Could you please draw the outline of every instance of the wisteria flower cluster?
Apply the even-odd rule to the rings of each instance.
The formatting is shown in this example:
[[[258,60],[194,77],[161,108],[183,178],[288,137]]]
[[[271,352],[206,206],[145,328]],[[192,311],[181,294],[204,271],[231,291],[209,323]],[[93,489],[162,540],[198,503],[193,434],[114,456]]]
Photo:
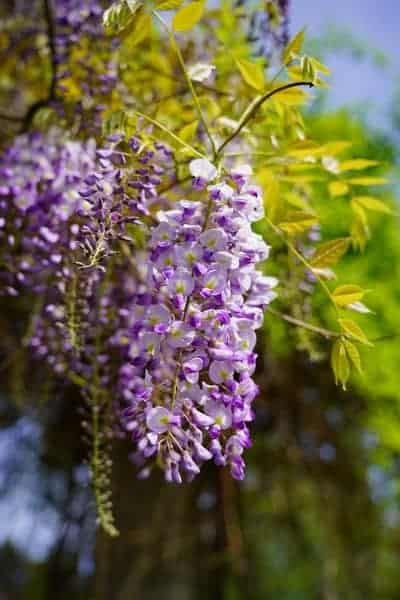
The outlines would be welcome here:
[[[204,159],[193,160],[189,166],[193,187],[186,192],[191,199],[172,200],[161,189],[173,167],[173,154],[163,143],[144,148],[137,137],[126,142],[118,135],[110,136],[106,148],[97,148],[93,140],[86,143],[66,141],[55,130],[46,136],[35,134],[19,136],[3,156],[0,171],[0,239],[9,267],[4,273],[3,293],[13,296],[30,292],[41,295],[43,301],[33,321],[29,343],[36,356],[47,362],[59,376],[67,377],[76,372],[92,390],[94,372],[100,372],[100,384],[108,387],[115,416],[135,445],[134,461],[140,465],[140,477],[148,476],[155,464],[162,468],[168,481],[192,480],[206,461],[213,460],[218,466],[228,465],[234,478],[244,478],[243,450],[250,445],[248,425],[253,418],[252,402],[258,391],[254,381],[256,330],[262,324],[264,307],[273,300],[276,280],[259,272],[255,266],[268,257],[269,248],[250,226],[264,215],[260,189],[250,183],[251,167],[241,166],[221,175],[213,164]],[[139,227],[144,237],[140,249],[129,226]]]
[[[120,369],[120,391],[128,406],[123,411],[124,426],[138,446],[134,459],[144,465],[141,476],[149,475],[151,461],[161,464],[167,480],[180,483],[183,477],[189,480],[198,473],[203,462],[213,459],[217,465],[229,465],[233,476],[238,479],[244,478],[243,450],[251,444],[247,424],[254,418],[251,404],[258,390],[252,378],[255,367],[255,331],[262,323],[263,309],[275,296],[272,289],[277,283],[274,278],[264,277],[254,266],[267,258],[269,249],[261,238],[251,230],[251,223],[262,217],[262,200],[259,188],[248,183],[251,168],[245,167],[233,170],[228,177],[220,178],[215,167],[206,160],[198,159],[189,164],[194,186],[200,193],[200,200],[180,200],[170,209],[159,212],[149,242],[148,290],[126,320],[126,336],[129,340],[126,353],[126,361]]]
[[[71,98],[73,102],[71,108],[75,114],[80,114],[86,118],[81,125],[94,131],[98,130],[101,125],[101,114],[110,98],[118,82],[117,63],[111,51],[118,45],[118,41],[105,36],[101,21],[103,6],[96,0],[89,0],[83,4],[81,0],[55,0],[54,5],[54,27],[55,31],[54,48],[56,68],[55,74],[56,78],[57,94],[63,96],[63,103],[56,102],[56,108],[62,112],[66,110],[65,100]]]

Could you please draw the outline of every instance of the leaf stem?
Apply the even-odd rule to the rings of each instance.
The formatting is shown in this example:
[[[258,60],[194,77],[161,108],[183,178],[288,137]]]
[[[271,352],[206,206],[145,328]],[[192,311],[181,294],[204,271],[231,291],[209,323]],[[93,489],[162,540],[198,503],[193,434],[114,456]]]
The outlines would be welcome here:
[[[319,334],[328,339],[335,338],[344,337],[343,334],[317,326],[311,324],[276,310],[268,306],[265,310],[273,315],[278,317],[283,320],[296,326],[313,332]]]
[[[329,288],[322,278],[315,273],[311,265],[305,258],[296,248],[286,237],[284,233],[265,215],[265,220],[267,223],[273,230],[284,242],[288,248],[296,257],[306,268],[308,270],[312,272],[332,303],[335,309],[337,313],[337,307],[333,299]]]
[[[200,120],[203,126],[210,143],[213,155],[216,156],[217,154],[216,146],[208,125],[203,113],[197,93],[187,70],[183,56],[173,32],[165,21],[155,9],[153,12],[154,16],[158,19],[167,32],[172,47],[175,52],[194,102]]]
[[[138,116],[146,120],[166,133],[174,139],[178,143],[190,150],[195,155],[202,158],[206,158],[204,155],[189,144],[185,142],[178,136],[169,129],[159,121],[139,111],[135,110],[134,109],[134,113]]]

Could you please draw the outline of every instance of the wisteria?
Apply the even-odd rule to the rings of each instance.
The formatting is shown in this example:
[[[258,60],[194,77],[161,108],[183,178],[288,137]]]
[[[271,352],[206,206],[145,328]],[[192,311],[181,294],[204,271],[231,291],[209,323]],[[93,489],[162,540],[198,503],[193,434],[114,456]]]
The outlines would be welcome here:
[[[125,427],[137,445],[134,459],[143,466],[140,476],[147,476],[156,462],[162,466],[167,480],[180,483],[183,477],[189,480],[198,473],[203,462],[213,459],[217,465],[229,465],[233,476],[241,480],[244,475],[243,450],[250,445],[248,426],[253,417],[252,402],[258,390],[251,376],[255,368],[255,331],[262,323],[263,307],[276,297],[272,289],[278,282],[273,278],[265,277],[254,268],[257,263],[267,258],[269,249],[260,237],[251,231],[251,223],[262,216],[262,202],[260,190],[248,182],[250,168],[242,167],[221,178],[212,164],[202,159],[196,159],[190,165],[194,188],[199,191],[200,200],[180,200],[169,210],[159,211],[149,242],[150,259],[146,293],[141,295],[133,311],[127,314],[125,336],[130,341],[126,345],[125,363],[120,368],[119,384],[121,393],[127,405],[122,414]]]
[[[34,318],[28,343],[37,357],[47,362],[59,376],[69,377],[74,372],[90,384],[95,369],[100,370],[102,385],[116,385],[115,420],[120,417],[123,428],[137,446],[133,458],[140,466],[140,476],[145,477],[156,463],[164,470],[166,479],[178,483],[197,474],[203,462],[213,459],[217,465],[229,465],[233,476],[242,480],[244,473],[243,450],[250,445],[248,425],[253,418],[252,402],[258,391],[252,377],[255,367],[255,331],[262,323],[264,308],[275,296],[276,279],[262,275],[254,266],[268,257],[268,247],[250,226],[263,215],[260,189],[249,182],[251,171],[246,165],[221,175],[213,164],[201,158],[191,161],[192,190],[186,190],[193,199],[170,201],[160,186],[172,165],[172,152],[160,142],[145,150],[136,137],[121,145],[121,136],[111,136],[105,149],[96,149],[95,142],[69,142],[56,130],[45,136],[38,134],[20,136],[4,154],[1,169],[1,239],[9,265],[2,292],[11,295],[33,292],[42,298]],[[138,249],[128,231],[129,226],[139,226],[145,234],[144,248]]]

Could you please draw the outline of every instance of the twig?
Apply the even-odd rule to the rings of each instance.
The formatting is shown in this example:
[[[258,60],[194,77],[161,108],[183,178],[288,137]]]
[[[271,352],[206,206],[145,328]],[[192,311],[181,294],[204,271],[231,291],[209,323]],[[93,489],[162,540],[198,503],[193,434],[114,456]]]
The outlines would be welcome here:
[[[22,123],[21,131],[24,132],[28,131],[35,116],[38,111],[43,108],[56,99],[57,71],[56,49],[55,42],[55,29],[53,19],[53,14],[51,2],[53,0],[43,0],[44,15],[45,17],[47,29],[47,42],[50,55],[51,67],[51,80],[48,92],[47,97],[39,100],[32,104],[24,117],[20,119]]]
[[[314,87],[314,83],[310,81],[300,81],[289,83],[269,91],[262,95],[255,98],[248,106],[245,110],[241,118],[237,127],[216,150],[215,157],[216,159],[221,154],[223,150],[242,130],[262,105],[262,104],[275,95],[290,88],[302,86]]]
[[[328,339],[334,338],[343,337],[343,333],[337,332],[313,325],[276,310],[270,307],[266,307],[266,311],[281,319],[294,325],[301,328],[306,329],[315,333],[319,334]]]

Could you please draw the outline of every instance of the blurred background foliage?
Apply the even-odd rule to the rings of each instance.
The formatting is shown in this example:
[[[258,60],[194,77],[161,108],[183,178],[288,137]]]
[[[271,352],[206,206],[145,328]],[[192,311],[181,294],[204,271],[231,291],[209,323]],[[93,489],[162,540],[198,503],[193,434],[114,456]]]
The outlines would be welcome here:
[[[259,358],[257,379],[262,391],[256,405],[258,417],[254,427],[254,445],[248,454],[248,476],[241,486],[210,466],[195,483],[176,490],[155,478],[145,482],[136,480],[124,444],[117,448],[114,464],[115,510],[123,534],[115,541],[96,533],[94,508],[91,502],[80,438],[80,419],[75,407],[75,389],[58,388],[43,368],[6,353],[21,330],[18,304],[2,303],[0,315],[3,390],[0,399],[0,600],[68,599],[119,600],[144,599],[201,600],[397,600],[400,596],[400,415],[400,239],[398,219],[378,213],[373,218],[373,239],[362,256],[349,253],[336,270],[341,281],[354,280],[364,288],[373,289],[367,299],[374,316],[360,316],[360,322],[375,346],[363,353],[364,374],[354,377],[347,393],[335,386],[329,364],[329,348],[325,341],[267,315],[258,344]],[[306,129],[320,143],[336,140],[352,140],[351,155],[382,161],[397,178],[399,154],[396,144],[400,130],[397,97],[387,99],[392,109],[389,125],[379,130],[369,120],[362,106],[328,110],[324,90],[306,112]],[[369,57],[382,69],[388,63],[384,55],[337,28],[310,42],[314,53],[329,64],[329,54],[348,49],[352,62]],[[348,208],[346,200],[327,202],[325,185],[313,197],[322,215],[323,238],[342,236]],[[28,60],[17,67],[15,81],[1,81],[4,110],[11,100],[18,115],[18,88],[36,89],[47,75]],[[316,292],[312,313],[329,326],[331,314]],[[380,197],[397,210],[394,193],[379,191]],[[276,271],[281,270],[278,248],[275,258]]]

